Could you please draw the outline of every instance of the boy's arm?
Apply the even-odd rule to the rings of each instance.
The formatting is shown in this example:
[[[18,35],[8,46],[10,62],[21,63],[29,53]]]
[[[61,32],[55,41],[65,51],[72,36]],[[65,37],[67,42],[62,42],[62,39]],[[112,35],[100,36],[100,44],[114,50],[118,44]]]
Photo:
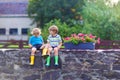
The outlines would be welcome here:
[[[32,48],[32,46],[33,45],[29,44],[29,47]]]
[[[59,46],[58,44],[58,49],[60,49],[62,45],[62,42],[60,42]]]
[[[47,44],[50,44],[50,40],[48,35]]]
[[[59,43],[58,48],[60,49],[62,45],[62,40],[60,35],[59,38]]]
[[[41,35],[42,45],[40,48],[41,49],[45,48],[45,44],[42,36]]]
[[[28,43],[30,48],[32,48],[31,40],[32,41],[31,37],[30,36],[29,41]]]

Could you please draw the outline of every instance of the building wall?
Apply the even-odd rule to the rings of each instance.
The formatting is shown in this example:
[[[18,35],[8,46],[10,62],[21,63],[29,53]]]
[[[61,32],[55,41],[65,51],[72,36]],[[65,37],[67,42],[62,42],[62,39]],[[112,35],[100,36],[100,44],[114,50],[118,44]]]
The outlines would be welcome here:
[[[0,20],[0,28],[5,28],[6,30],[6,34],[4,35],[0,35],[0,40],[12,40],[10,39],[19,40],[27,40],[28,39],[28,35],[22,35],[21,30],[23,28],[29,28],[27,29],[34,27],[36,27],[36,25],[31,25],[32,21],[32,20],[26,16],[22,17],[18,16],[8,16],[10,17],[6,16],[8,17],[1,17]],[[9,32],[11,28],[17,28],[18,30],[18,34],[14,35],[10,35]]]
[[[32,20],[28,17],[27,13],[28,1],[30,0],[0,0],[0,29],[5,29],[5,31],[6,31],[4,35],[0,33],[0,40],[12,40],[10,39],[19,40],[26,40],[28,39],[28,35],[25,35],[21,34],[21,29],[25,28],[29,29],[28,28],[36,27],[36,24],[32,25],[31,26]],[[13,28],[17,28],[18,32],[18,34],[11,35],[10,33],[10,29],[11,29]]]

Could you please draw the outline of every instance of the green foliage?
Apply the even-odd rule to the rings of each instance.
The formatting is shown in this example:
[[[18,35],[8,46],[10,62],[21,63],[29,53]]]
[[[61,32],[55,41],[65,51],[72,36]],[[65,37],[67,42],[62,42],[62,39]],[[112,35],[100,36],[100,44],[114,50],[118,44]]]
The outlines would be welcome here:
[[[45,24],[44,28],[42,29],[42,33],[44,40],[46,40],[49,34],[48,28],[53,25],[56,25],[59,29],[59,33],[63,39],[64,36],[65,37],[69,36],[74,33],[80,33],[82,30],[82,26],[78,25],[80,26],[75,25],[77,26],[73,26],[71,27],[64,22],[64,23],[59,20],[55,19],[56,20],[51,20],[50,22]]]
[[[83,31],[81,32],[86,33],[90,33],[94,34],[98,36],[100,36],[101,39],[108,40],[120,40],[120,16],[119,12],[120,14],[120,5],[114,6],[115,7],[106,6],[103,0],[95,0],[97,1],[92,1],[88,2],[88,1],[85,2],[85,6],[83,8],[82,15],[83,13],[84,20],[84,24]]]
[[[67,0],[30,0],[28,8],[28,13],[30,17],[34,19],[34,20],[33,24],[35,22],[40,26],[42,27],[42,34],[45,40],[46,40],[48,35],[49,35],[48,29],[51,25],[55,25],[58,26],[59,30],[59,34],[60,34],[62,38],[68,36],[69,36],[74,33],[76,33],[76,34],[81,32],[86,34],[90,34],[91,33],[101,38],[101,39],[108,40],[120,40],[120,3],[117,5],[112,7],[108,6],[106,6],[104,0]],[[84,23],[82,24],[79,22],[81,15],[83,18]],[[89,42],[89,39],[88,40]]]
[[[91,34],[84,34],[80,33],[78,34],[71,34],[70,38],[69,36],[68,36],[63,39],[65,43],[66,42],[71,42],[76,45],[80,43],[87,43],[88,42],[99,43],[100,41],[99,37],[97,40],[96,36],[94,36]]]
[[[75,19],[75,16],[79,15],[78,14],[82,9],[83,4],[84,4],[83,0],[29,0],[28,11],[29,17],[33,18],[34,19],[33,23],[36,22],[37,22],[38,26],[44,27],[43,25],[54,19],[59,19],[63,22],[67,22],[66,23],[71,25],[71,24],[70,20],[73,19]]]
[[[95,38],[89,38],[87,35],[85,38],[86,42],[96,42]]]
[[[70,42],[71,42],[76,45],[79,43],[79,40],[74,38],[72,38]]]

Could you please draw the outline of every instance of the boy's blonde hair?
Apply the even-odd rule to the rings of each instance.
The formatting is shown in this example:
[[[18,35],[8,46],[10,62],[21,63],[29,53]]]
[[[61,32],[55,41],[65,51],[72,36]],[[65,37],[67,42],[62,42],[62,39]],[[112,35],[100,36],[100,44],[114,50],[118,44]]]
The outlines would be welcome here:
[[[52,32],[58,33],[58,27],[55,25],[53,25],[49,27],[49,31],[54,31]]]
[[[37,28],[33,28],[32,32],[30,33],[33,35],[37,34],[40,35],[41,33],[41,29]]]

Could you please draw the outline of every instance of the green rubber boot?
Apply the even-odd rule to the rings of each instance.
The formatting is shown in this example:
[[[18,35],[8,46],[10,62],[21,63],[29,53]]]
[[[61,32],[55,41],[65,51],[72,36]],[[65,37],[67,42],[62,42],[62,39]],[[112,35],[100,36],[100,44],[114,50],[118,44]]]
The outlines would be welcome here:
[[[55,64],[57,67],[58,63],[58,56],[55,56]]]
[[[50,56],[48,56],[46,60],[46,66],[50,66]]]

